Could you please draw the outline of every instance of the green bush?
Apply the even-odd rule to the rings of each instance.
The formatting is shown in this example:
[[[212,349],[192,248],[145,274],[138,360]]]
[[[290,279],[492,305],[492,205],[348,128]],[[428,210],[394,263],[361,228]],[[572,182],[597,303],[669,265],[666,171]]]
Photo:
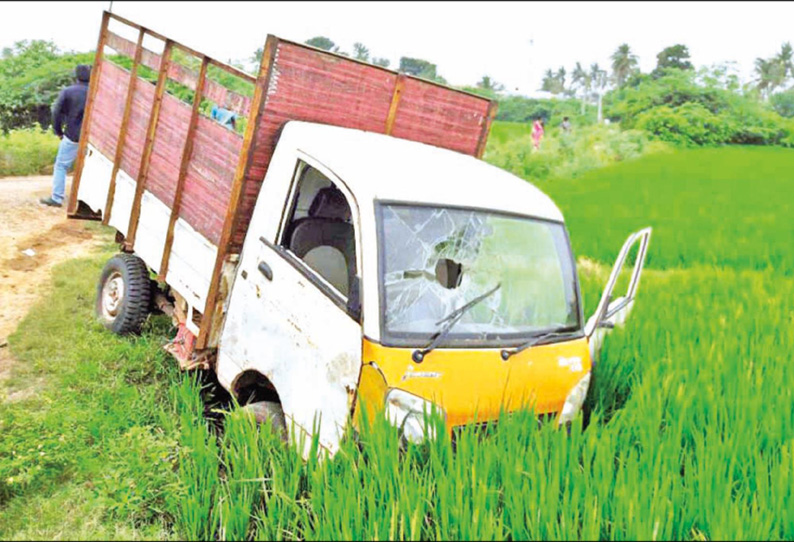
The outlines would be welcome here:
[[[794,117],[794,86],[786,91],[774,94],[770,98],[770,103],[776,112],[780,115],[784,117],[790,118]]]
[[[18,42],[11,48],[5,49],[0,56],[0,131],[7,132],[14,129],[31,127],[37,124],[45,129],[51,125],[51,109],[60,91],[74,81],[74,67],[79,64],[93,64],[94,53],[63,53],[51,42],[35,40]]]
[[[649,77],[639,79],[637,85],[609,93],[605,99],[605,110],[608,117],[614,120],[619,120],[624,127],[644,129],[661,140],[686,146],[730,144],[771,145],[791,146],[793,123],[777,114],[768,103],[761,102],[752,92],[745,95],[707,83],[698,82],[696,73],[690,70],[669,70],[657,79]],[[778,107],[784,109],[782,97]]]
[[[54,134],[35,128],[27,128],[13,131],[4,135],[0,135],[0,176],[20,176],[38,174],[48,174],[52,172],[52,168],[59,144],[59,140]]]
[[[488,162],[528,180],[536,181],[550,178],[577,177],[586,171],[652,153],[668,149],[667,143],[651,141],[645,132],[638,130],[623,130],[617,125],[596,125],[576,127],[568,134],[553,126],[547,130],[538,151],[534,150],[528,128],[520,131],[520,124],[496,122],[494,126],[484,157]]]
[[[636,127],[644,130],[665,141],[685,146],[708,145],[720,144],[728,141],[735,130],[731,121],[723,116],[715,115],[699,103],[691,102],[675,108],[664,106],[655,107],[640,114],[635,123]]]

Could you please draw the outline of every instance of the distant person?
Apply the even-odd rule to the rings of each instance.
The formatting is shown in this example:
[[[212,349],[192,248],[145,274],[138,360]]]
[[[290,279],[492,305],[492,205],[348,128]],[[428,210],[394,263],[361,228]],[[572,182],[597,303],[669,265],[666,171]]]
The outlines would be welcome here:
[[[569,117],[565,116],[561,124],[561,127],[564,133],[569,133],[571,129],[571,124],[569,120]]]
[[[61,140],[54,164],[53,184],[51,197],[39,199],[40,203],[55,207],[61,207],[64,199],[66,172],[72,167],[77,156],[85,105],[86,104],[91,67],[87,65],[78,65],[75,69],[75,83],[61,91],[53,107],[53,131]]]
[[[533,141],[534,149],[539,151],[540,142],[544,134],[544,129],[541,117],[536,119],[533,124],[531,135]]]

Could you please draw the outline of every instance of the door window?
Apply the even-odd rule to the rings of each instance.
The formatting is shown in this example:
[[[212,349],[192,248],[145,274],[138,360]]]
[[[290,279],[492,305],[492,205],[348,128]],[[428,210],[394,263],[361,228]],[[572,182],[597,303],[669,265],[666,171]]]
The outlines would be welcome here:
[[[325,175],[315,168],[299,160],[296,172],[296,180],[291,205],[283,230],[280,245],[292,253],[320,276],[343,296],[347,297],[356,274],[355,238],[350,205],[342,191]]]

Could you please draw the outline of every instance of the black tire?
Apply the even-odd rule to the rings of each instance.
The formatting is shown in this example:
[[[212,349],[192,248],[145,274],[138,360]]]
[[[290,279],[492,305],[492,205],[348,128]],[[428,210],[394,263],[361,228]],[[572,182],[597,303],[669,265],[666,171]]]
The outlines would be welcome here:
[[[119,335],[134,334],[140,333],[142,325],[146,320],[150,311],[151,295],[151,285],[147,266],[139,257],[129,254],[122,253],[115,256],[108,261],[102,272],[97,288],[95,311],[97,317],[107,329]]]

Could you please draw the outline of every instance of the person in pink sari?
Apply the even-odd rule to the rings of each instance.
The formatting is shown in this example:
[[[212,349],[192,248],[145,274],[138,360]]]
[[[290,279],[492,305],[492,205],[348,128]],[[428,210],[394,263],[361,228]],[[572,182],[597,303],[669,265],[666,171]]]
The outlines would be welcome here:
[[[541,118],[536,118],[533,124],[531,135],[533,142],[535,150],[539,150],[540,142],[544,134],[544,129]]]

